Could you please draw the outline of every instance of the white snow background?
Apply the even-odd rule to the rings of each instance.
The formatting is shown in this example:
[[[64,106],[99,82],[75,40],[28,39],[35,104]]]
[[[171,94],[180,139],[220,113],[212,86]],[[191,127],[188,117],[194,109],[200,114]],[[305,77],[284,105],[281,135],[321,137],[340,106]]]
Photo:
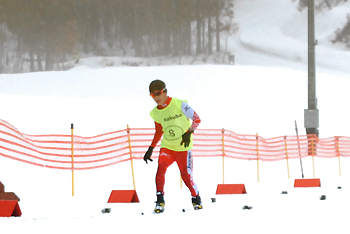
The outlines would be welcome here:
[[[298,123],[300,136],[305,134],[303,113],[307,106],[307,10],[297,12],[297,4],[289,0],[247,0],[235,2],[235,21],[239,24],[240,32],[229,39],[229,48],[236,56],[236,65],[207,65],[152,67],[101,67],[101,60],[107,58],[92,58],[84,60],[73,69],[63,72],[45,72],[25,74],[0,75],[0,118],[10,123],[20,131],[29,135],[54,134],[70,134],[70,124],[75,123],[74,135],[93,136],[126,128],[127,123],[132,128],[147,128],[155,126],[148,112],[156,105],[148,95],[148,85],[154,78],[166,81],[169,96],[186,99],[202,119],[200,129],[227,129],[239,134],[258,134],[265,138],[287,135],[295,135],[294,120]],[[146,165],[142,160],[134,161],[136,188],[140,203],[128,204],[107,204],[111,190],[133,190],[130,161],[101,169],[75,172],[75,197],[71,196],[71,172],[37,167],[5,158],[0,158],[0,180],[5,186],[5,192],[14,192],[21,198],[20,205],[23,217],[0,218],[0,233],[150,233],[348,233],[348,212],[350,208],[350,162],[348,158],[341,158],[342,175],[340,177],[338,158],[322,159],[315,157],[315,177],[321,179],[321,188],[293,188],[294,180],[301,178],[300,160],[290,160],[290,180],[288,178],[286,161],[270,162],[260,162],[260,183],[257,182],[257,162],[251,161],[225,159],[225,183],[244,183],[248,193],[243,195],[215,195],[217,185],[222,183],[222,158],[194,158],[194,180],[198,185],[204,206],[203,210],[193,211],[190,194],[186,187],[180,188],[180,175],[175,163],[167,172],[165,192],[166,209],[164,214],[154,215],[156,160]],[[316,50],[318,107],[320,111],[320,138],[339,136],[350,136],[349,88],[350,52],[330,42],[334,37],[335,27],[345,24],[350,2],[326,12],[316,14],[316,36],[318,43]],[[303,158],[304,178],[313,178],[312,158]],[[112,208],[110,214],[102,214],[101,209]],[[253,206],[252,210],[242,210],[244,205]],[[319,200],[321,195],[326,195],[326,200]],[[212,197],[218,200],[214,203],[210,202]],[[280,194],[285,190],[289,194]]]

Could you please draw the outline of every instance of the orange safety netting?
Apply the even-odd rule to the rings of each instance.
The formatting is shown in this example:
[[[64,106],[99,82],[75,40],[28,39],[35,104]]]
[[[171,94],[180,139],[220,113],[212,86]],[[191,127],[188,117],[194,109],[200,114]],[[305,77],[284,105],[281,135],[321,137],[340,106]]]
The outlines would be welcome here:
[[[39,166],[58,169],[79,170],[84,170],[104,167],[127,161],[133,159],[142,159],[152,140],[155,130],[150,128],[130,128],[122,130],[91,137],[84,137],[72,135],[30,135],[22,133],[5,121],[0,120],[0,156]],[[334,137],[323,139],[318,139],[315,135],[287,136],[265,139],[257,135],[240,135],[228,130],[221,129],[213,130],[197,129],[194,135],[194,146],[192,150],[195,157],[225,157],[238,159],[272,161],[312,156],[328,158],[341,156],[345,157],[350,156],[350,137]],[[154,158],[158,156],[159,150],[159,144],[152,154]]]

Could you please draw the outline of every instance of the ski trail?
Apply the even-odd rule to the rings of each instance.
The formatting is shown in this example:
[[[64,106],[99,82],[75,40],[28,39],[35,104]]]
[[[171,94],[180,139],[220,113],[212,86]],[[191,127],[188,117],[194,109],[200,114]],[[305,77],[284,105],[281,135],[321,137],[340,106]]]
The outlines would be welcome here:
[[[239,27],[240,30],[238,34],[231,39],[231,43],[230,49],[238,54],[243,54],[244,58],[244,61],[257,54],[261,57],[259,65],[263,65],[267,60],[276,65],[290,65],[290,62],[294,62],[296,66],[302,68],[304,64],[300,65],[300,63],[305,63],[306,57],[304,54],[304,46],[306,49],[306,42],[301,41],[284,34],[282,28],[295,17],[297,10],[297,4],[287,1],[281,1],[277,3],[265,0],[260,1],[254,0],[249,0],[249,4],[243,3],[240,1],[234,1],[234,7],[235,15],[234,20],[240,22]],[[248,9],[251,4],[258,7],[251,10]],[[290,8],[295,8],[295,11],[287,10]],[[282,61],[277,58],[282,58],[286,61]],[[280,43],[281,39],[283,39],[284,43]],[[296,44],[299,49],[295,50]],[[240,61],[238,57],[237,59],[238,63]],[[306,29],[304,33],[308,33]]]

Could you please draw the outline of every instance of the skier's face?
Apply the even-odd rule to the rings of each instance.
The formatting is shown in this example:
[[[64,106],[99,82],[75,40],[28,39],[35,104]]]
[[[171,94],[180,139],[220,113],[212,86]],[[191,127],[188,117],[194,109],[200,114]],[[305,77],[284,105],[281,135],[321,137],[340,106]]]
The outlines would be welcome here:
[[[163,105],[166,101],[168,97],[167,94],[167,93],[164,89],[162,90],[158,90],[152,93],[151,95],[154,101],[159,105]]]

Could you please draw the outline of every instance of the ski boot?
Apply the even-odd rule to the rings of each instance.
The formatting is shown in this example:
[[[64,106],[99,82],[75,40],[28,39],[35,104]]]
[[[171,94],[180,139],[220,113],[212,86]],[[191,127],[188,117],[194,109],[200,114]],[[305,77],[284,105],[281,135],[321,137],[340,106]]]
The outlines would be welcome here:
[[[163,213],[165,209],[164,206],[165,208],[165,203],[164,199],[163,192],[157,192],[156,196],[157,195],[156,207],[155,205],[154,213],[158,214],[159,213]]]
[[[193,207],[195,210],[199,210],[203,208],[203,207],[200,196],[198,194],[196,197],[192,197],[192,201]]]

